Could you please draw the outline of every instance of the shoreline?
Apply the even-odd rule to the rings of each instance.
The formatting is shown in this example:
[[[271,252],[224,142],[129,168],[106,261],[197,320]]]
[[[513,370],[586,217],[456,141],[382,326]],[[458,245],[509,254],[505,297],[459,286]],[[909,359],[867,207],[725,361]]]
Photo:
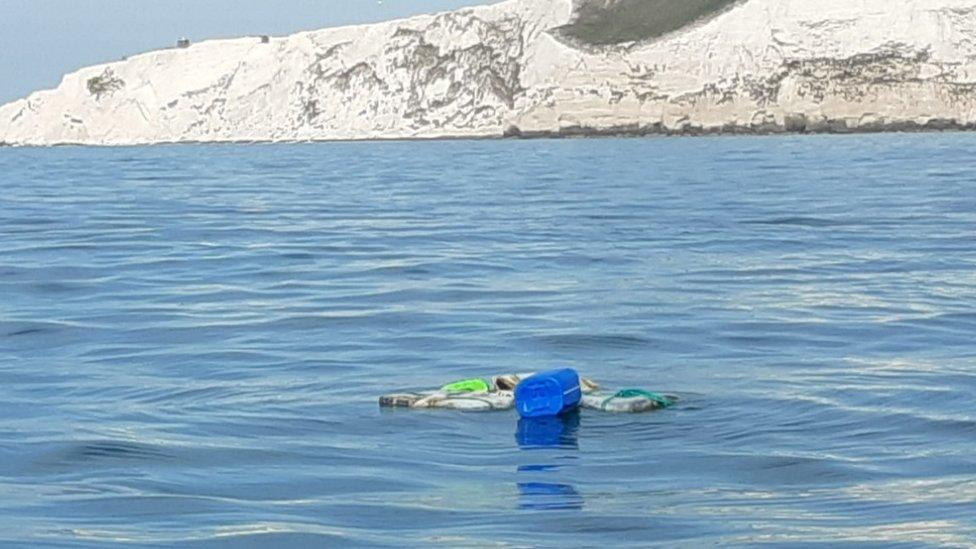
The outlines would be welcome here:
[[[834,122],[811,128],[787,128],[781,125],[753,126],[726,126],[713,128],[691,127],[680,129],[666,129],[657,124],[638,128],[626,126],[602,129],[575,127],[570,127],[555,131],[515,131],[511,128],[501,135],[448,135],[432,137],[396,137],[342,138],[263,140],[195,140],[161,141],[141,143],[97,144],[78,142],[61,142],[45,144],[23,144],[0,142],[0,148],[15,149],[39,149],[68,147],[89,148],[120,148],[195,145],[283,145],[329,143],[433,142],[448,141],[514,141],[598,139],[616,138],[635,139],[655,137],[665,138],[770,137],[833,135],[914,134],[953,133],[967,133],[976,132],[976,124],[961,124],[953,120],[933,119],[923,124],[912,122],[874,124],[852,127]]]

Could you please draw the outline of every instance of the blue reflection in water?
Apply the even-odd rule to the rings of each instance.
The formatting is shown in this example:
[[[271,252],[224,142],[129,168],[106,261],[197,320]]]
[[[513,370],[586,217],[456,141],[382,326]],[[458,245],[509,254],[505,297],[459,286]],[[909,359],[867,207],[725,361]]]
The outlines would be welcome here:
[[[533,457],[544,457],[552,463],[532,463],[520,464],[517,469],[519,475],[546,476],[543,481],[535,480],[517,483],[519,494],[519,508],[526,510],[554,510],[583,509],[584,498],[572,485],[564,482],[551,482],[551,480],[566,480],[562,478],[551,479],[548,475],[569,476],[559,463],[574,459],[579,449],[578,436],[580,417],[578,411],[558,417],[536,418],[523,418],[519,420],[516,435],[516,440],[521,450],[532,451],[542,450],[546,453],[532,453]]]
[[[580,423],[580,415],[578,411],[556,417],[524,418],[519,419],[516,435],[516,439],[521,449],[558,448],[578,450],[578,434]]]
[[[583,508],[584,499],[572,485],[564,484],[536,482],[518,483],[520,495],[520,509],[529,510],[575,510]]]

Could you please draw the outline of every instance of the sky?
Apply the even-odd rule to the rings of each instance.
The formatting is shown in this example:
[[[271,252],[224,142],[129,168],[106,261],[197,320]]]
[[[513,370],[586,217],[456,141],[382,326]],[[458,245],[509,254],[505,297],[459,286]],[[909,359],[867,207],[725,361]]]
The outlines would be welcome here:
[[[64,74],[86,66],[115,60],[137,53],[173,45],[178,38],[184,36],[194,41],[248,35],[285,35],[300,31],[352,24],[382,21],[417,14],[450,10],[465,6],[493,3],[492,0],[0,0],[0,105],[25,96],[34,91],[56,87]]]

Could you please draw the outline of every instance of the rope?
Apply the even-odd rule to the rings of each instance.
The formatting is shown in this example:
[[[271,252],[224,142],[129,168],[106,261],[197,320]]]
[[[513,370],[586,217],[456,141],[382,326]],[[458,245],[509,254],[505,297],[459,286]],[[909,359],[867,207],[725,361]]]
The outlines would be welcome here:
[[[660,394],[638,389],[625,389],[620,391],[608,398],[601,404],[601,408],[605,408],[613,399],[620,398],[632,398],[643,397],[653,402],[662,408],[667,408],[673,405],[674,401]]]

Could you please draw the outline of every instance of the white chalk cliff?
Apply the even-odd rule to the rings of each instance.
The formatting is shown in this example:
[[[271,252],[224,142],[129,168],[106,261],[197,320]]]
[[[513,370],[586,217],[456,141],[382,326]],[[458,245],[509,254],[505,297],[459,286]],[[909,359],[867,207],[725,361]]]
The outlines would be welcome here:
[[[117,62],[86,68],[66,76],[58,87],[0,107],[0,143],[11,145],[89,144],[112,145],[194,141],[300,141],[305,140],[629,133],[690,133],[872,130],[976,128],[976,0],[744,0],[655,39],[604,46],[584,45],[557,30],[574,21],[575,0],[510,0],[498,4],[377,24],[306,32],[265,42],[257,37],[212,41],[142,54]]]

